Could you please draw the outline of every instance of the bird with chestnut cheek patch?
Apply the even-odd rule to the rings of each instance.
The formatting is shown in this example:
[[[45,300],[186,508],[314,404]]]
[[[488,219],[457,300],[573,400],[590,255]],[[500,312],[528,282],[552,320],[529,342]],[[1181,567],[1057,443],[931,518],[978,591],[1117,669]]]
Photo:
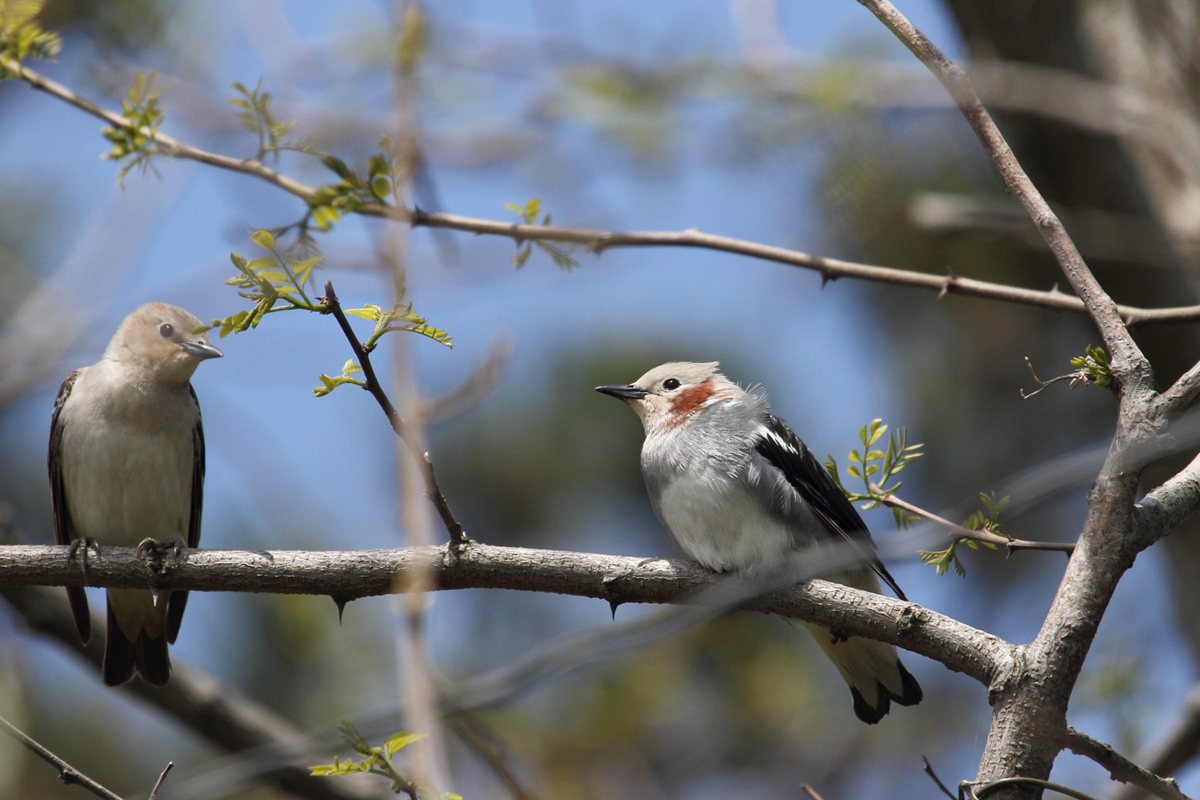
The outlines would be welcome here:
[[[688,555],[714,571],[766,574],[783,566],[795,551],[815,552],[830,544],[849,548],[860,564],[822,577],[877,594],[882,579],[900,599],[907,599],[879,559],[865,523],[820,463],[784,421],[772,414],[763,391],[746,391],[725,377],[715,363],[672,362],[655,367],[631,384],[599,386],[596,390],[624,401],[641,418],[645,433],[640,462],[651,503],[660,520]],[[863,722],[877,723],[889,712],[892,702],[906,706],[920,703],[923,691],[889,644],[858,638],[840,638],[821,626],[805,623],[850,688],[855,713]]]

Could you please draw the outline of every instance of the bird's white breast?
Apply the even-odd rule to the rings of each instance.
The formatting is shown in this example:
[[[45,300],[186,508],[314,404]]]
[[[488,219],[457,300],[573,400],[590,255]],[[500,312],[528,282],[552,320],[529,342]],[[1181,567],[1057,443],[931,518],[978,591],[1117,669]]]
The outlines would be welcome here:
[[[63,430],[61,454],[66,501],[78,535],[96,538],[102,543],[132,546],[145,538],[186,540],[190,515],[194,461],[193,431],[199,414],[186,388],[169,391],[130,385],[101,362],[80,374],[59,415]]]
[[[729,480],[707,480],[692,474],[682,474],[664,487],[659,503],[659,511],[664,523],[685,552],[692,558],[711,569],[726,571],[752,571],[760,567],[774,568],[780,565],[793,546],[791,533],[783,521],[765,514],[760,500],[748,490]]]

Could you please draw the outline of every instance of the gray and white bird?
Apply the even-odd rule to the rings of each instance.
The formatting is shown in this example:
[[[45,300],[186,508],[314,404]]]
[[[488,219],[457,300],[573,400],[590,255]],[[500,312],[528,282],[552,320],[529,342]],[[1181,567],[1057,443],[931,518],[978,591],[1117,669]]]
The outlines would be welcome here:
[[[185,309],[154,301],[133,311],[123,320],[98,363],[70,372],[58,392],[52,418],[49,449],[49,466],[57,541],[62,544],[137,546],[147,539],[199,546],[205,455],[200,409],[189,379],[202,361],[223,355],[203,333],[194,333],[204,324]],[[128,682],[135,672],[152,685],[165,685],[171,672],[167,644],[177,637],[187,599],[187,592],[163,592],[156,599],[148,589],[110,589],[107,593],[107,631],[103,667],[103,681],[110,686]],[[91,625],[86,596],[82,588],[66,589],[81,641],[90,641]]]
[[[860,516],[808,448],[782,420],[772,414],[762,390],[745,391],[718,371],[718,363],[671,362],[654,368],[631,384],[599,386],[596,390],[625,401],[639,416],[646,432],[640,461],[650,500],[659,518],[688,555],[712,570],[764,575],[783,566],[794,552],[838,545],[850,548],[861,565],[825,577],[853,587],[879,593],[881,578],[900,599],[907,599],[878,558],[868,530]],[[876,723],[889,712],[892,701],[907,706],[921,702],[922,690],[891,645],[862,638],[838,638],[825,628],[805,623],[850,688],[855,714],[865,723]]]

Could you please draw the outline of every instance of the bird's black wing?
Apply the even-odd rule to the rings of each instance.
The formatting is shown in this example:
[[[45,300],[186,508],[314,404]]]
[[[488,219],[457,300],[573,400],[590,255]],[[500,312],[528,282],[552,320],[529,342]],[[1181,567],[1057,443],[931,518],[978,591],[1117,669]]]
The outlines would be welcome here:
[[[191,500],[187,540],[187,546],[193,549],[198,547],[200,538],[203,497],[203,486],[205,471],[205,446],[203,429],[198,400],[194,390],[189,384],[189,394],[196,407],[196,424],[193,430],[193,464],[191,490]],[[178,634],[189,593],[182,591],[176,591],[171,594],[167,616],[167,637],[169,642],[174,643]]]
[[[67,502],[63,473],[63,462],[62,443],[65,424],[61,413],[79,374],[77,370],[71,372],[63,382],[57,394],[52,414],[48,455],[48,464],[52,495],[53,516],[57,544],[70,545],[77,537]],[[82,587],[68,587],[66,591],[79,636],[84,645],[91,640],[91,622],[86,595]],[[83,559],[88,555],[84,552]]]
[[[876,554],[868,529],[854,507],[808,448],[782,420],[771,414],[765,414],[755,449],[782,473],[788,483],[812,509],[837,540],[844,541],[893,591],[902,601],[907,599]]]

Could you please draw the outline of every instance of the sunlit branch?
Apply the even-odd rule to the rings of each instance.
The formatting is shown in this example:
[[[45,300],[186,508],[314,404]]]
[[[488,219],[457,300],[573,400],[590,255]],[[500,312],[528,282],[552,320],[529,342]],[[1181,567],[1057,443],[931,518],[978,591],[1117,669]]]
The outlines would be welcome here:
[[[725,252],[816,271],[827,281],[843,277],[934,291],[940,297],[953,294],[1073,313],[1088,313],[1081,299],[1056,289],[1036,290],[948,274],[938,274],[869,264],[816,255],[797,250],[692,229],[679,231],[611,231],[599,229],[516,223],[376,204],[363,204],[354,209],[357,214],[400,221],[418,227],[436,228],[509,238],[517,242],[537,240],[580,245],[597,253],[620,247],[687,247]],[[318,203],[316,188],[291,178],[254,159],[240,159],[198,148],[161,132],[145,130],[145,135],[154,142],[156,154],[200,162],[267,181],[311,206]],[[0,57],[0,67],[37,88],[115,127],[130,127],[132,123],[124,116],[83,99],[66,86],[9,59]],[[1129,326],[1200,321],[1200,305],[1157,308],[1117,305],[1114,312]]]

